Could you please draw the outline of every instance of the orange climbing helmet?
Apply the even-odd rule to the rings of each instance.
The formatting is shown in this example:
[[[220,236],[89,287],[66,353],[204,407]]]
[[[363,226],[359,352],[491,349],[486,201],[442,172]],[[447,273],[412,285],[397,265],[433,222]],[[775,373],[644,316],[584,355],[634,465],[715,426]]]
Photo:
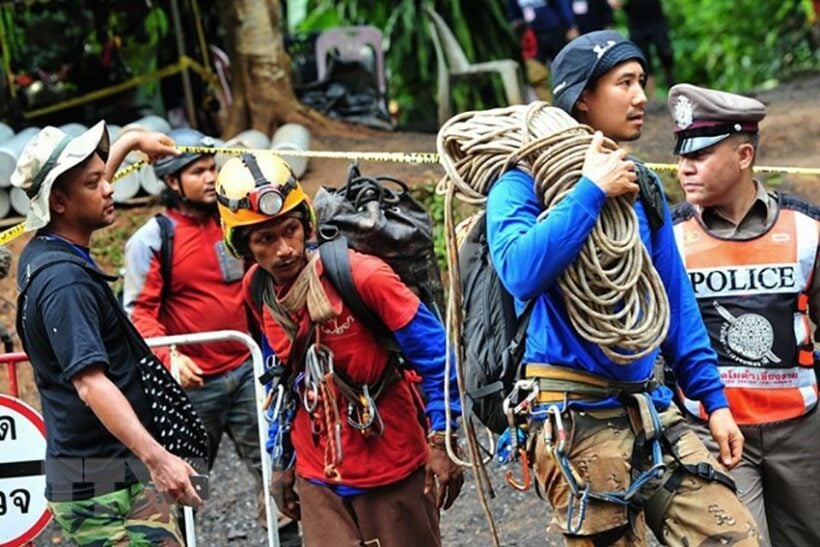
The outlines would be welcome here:
[[[287,163],[274,154],[244,154],[240,157],[232,158],[220,169],[216,183],[217,202],[225,241],[229,249],[237,256],[242,257],[242,250],[237,248],[235,242],[237,228],[263,223],[297,210],[303,210],[307,238],[311,236],[315,225],[315,213],[306,194]]]

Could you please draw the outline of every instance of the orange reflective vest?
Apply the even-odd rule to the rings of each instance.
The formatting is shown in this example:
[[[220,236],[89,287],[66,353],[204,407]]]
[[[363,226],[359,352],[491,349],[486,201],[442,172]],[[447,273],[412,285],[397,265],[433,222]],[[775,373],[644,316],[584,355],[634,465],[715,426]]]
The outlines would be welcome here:
[[[817,404],[818,392],[808,311],[809,291],[817,257],[819,224],[811,206],[794,208],[789,206],[797,202],[794,197],[780,198],[778,217],[770,229],[754,238],[745,240],[725,240],[708,234],[691,207],[675,228],[676,239],[713,347],[717,354],[720,374],[735,421],[741,425],[768,423],[799,417],[812,409]],[[694,415],[706,419],[706,412],[698,402],[687,399],[682,395],[686,409]]]

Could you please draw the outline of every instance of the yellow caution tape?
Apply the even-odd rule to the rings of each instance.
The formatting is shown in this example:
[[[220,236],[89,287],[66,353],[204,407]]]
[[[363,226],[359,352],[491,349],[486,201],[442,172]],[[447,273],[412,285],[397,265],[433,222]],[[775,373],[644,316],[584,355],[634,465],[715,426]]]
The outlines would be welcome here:
[[[393,152],[355,152],[282,150],[218,147],[180,146],[176,147],[180,152],[198,154],[220,154],[239,155],[249,153],[257,154],[270,153],[282,156],[353,160],[376,162],[418,164],[438,164],[439,158],[438,153],[426,152],[413,152],[409,153]],[[807,175],[820,176],[820,168],[808,168],[769,166],[755,166],[754,171],[758,173]],[[0,245],[5,244],[24,233],[24,224],[20,223],[0,233]],[[111,180],[115,182],[147,165],[147,161],[139,161],[117,172]],[[658,171],[674,171],[678,168],[676,164],[645,163],[648,168]]]
[[[0,245],[3,245],[9,242],[23,234],[25,227],[24,223],[20,223],[10,228],[0,232]]]
[[[755,166],[753,169],[755,173],[776,174],[792,174],[797,175],[820,176],[820,168],[796,167],[770,166]],[[679,165],[675,164],[645,163],[645,166],[656,171],[677,171]]]
[[[362,152],[312,151],[259,149],[254,149],[223,147],[181,146],[176,146],[181,152],[197,154],[219,154],[240,155],[249,153],[254,154],[270,153],[280,156],[354,160],[378,162],[418,164],[436,164],[440,161],[437,153],[417,152],[406,153],[398,152]]]
[[[35,110],[24,112],[24,118],[30,119],[111,96],[145,84],[155,80],[168,77],[187,69],[194,71],[202,78],[213,85],[218,85],[218,78],[208,68],[204,67],[189,57],[182,55],[177,63],[159,69],[148,74],[142,75],[109,87],[98,90]]]
[[[280,150],[218,147],[176,146],[182,152],[201,154],[222,154],[239,155],[247,153],[259,154],[270,153],[280,156],[354,160],[378,162],[419,164],[439,164],[439,154],[432,152],[411,152],[407,153],[395,152],[356,152]],[[777,174],[775,173],[802,175],[820,176],[820,168],[769,166],[755,166],[754,171],[758,173]],[[658,171],[677,171],[677,164],[645,163],[648,168]]]

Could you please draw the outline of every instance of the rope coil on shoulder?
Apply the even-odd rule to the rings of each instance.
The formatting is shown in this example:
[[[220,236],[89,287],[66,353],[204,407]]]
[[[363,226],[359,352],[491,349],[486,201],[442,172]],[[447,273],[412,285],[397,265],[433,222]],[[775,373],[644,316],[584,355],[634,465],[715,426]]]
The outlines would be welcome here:
[[[638,219],[632,204],[633,198],[621,196],[607,200],[592,231],[578,256],[558,280],[572,325],[582,338],[599,346],[603,353],[614,362],[625,365],[651,354],[665,338],[669,324],[669,303],[662,283],[639,236]],[[516,167],[530,173],[535,180],[535,189],[547,212],[570,193],[580,178],[585,155],[592,140],[592,129],[580,124],[563,111],[541,102],[528,105],[461,114],[448,121],[438,133],[438,150],[446,175],[439,184],[439,189],[469,203],[483,205],[492,184],[508,169]],[[451,275],[451,294],[459,298],[454,308],[460,308],[460,292],[453,283],[461,280]],[[613,152],[617,147],[612,140],[605,139],[605,148]],[[448,246],[454,245],[453,232],[447,230]],[[457,268],[457,261],[450,261],[450,272]],[[457,257],[454,249],[447,257]]]

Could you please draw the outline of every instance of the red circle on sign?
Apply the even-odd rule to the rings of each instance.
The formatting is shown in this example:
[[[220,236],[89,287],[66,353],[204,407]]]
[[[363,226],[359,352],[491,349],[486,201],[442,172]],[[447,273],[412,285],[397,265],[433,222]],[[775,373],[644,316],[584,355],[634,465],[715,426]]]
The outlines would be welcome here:
[[[26,404],[19,400],[5,395],[0,394],[0,406],[4,406],[20,414],[32,423],[40,432],[45,438],[45,426],[41,416],[33,409]],[[36,538],[50,522],[52,516],[50,511],[46,510],[30,529],[17,538],[9,542],[4,543],[0,543],[0,547],[16,547],[24,544]]]

